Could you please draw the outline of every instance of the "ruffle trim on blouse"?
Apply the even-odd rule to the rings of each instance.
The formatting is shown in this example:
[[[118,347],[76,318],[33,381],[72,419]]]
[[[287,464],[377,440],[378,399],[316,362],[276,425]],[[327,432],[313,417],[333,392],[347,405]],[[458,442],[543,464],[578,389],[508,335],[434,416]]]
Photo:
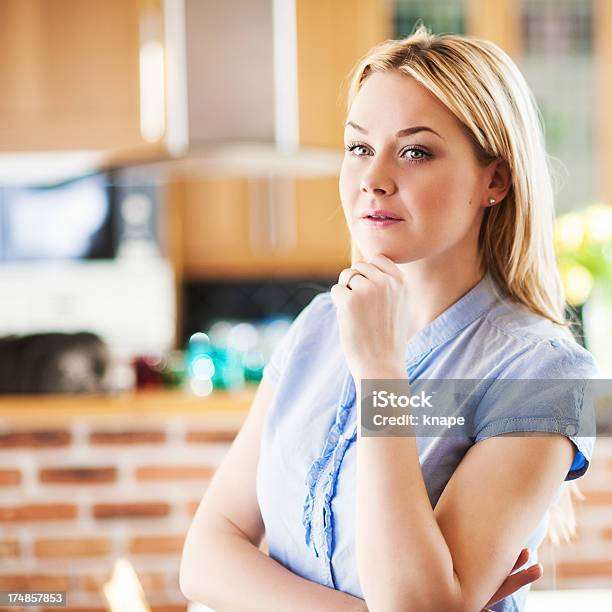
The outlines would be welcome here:
[[[303,525],[305,529],[305,542],[307,546],[312,546],[315,556],[319,557],[319,553],[312,539],[312,515],[315,505],[316,487],[320,478],[325,477],[323,488],[323,506],[324,542],[325,548],[323,552],[328,560],[331,560],[331,554],[333,543],[333,517],[331,509],[331,502],[335,494],[337,481],[342,461],[347,448],[356,438],[357,431],[355,426],[350,436],[344,436],[354,399],[349,397],[349,400],[341,404],[336,414],[335,422],[329,432],[321,455],[313,461],[306,478],[308,490],[303,510]],[[324,475],[325,469],[329,462],[330,466]]]

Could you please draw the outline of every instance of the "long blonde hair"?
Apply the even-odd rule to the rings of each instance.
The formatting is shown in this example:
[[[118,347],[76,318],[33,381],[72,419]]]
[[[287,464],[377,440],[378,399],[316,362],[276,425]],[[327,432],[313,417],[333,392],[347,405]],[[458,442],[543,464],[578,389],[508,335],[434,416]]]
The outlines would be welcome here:
[[[570,338],[570,322],[565,319],[565,296],[555,257],[553,241],[554,199],[550,160],[546,152],[542,118],[533,95],[523,76],[511,58],[498,46],[486,40],[460,35],[434,35],[421,24],[412,35],[400,40],[388,40],[372,48],[355,66],[348,76],[347,113],[366,78],[373,72],[395,71],[412,77],[438,98],[459,121],[472,144],[476,157],[483,166],[499,158],[508,162],[513,183],[502,203],[485,209],[479,235],[478,247],[481,269],[488,271],[507,297],[518,302],[562,328]],[[575,533],[575,522],[571,494],[582,497],[575,483],[569,482],[557,503],[550,510],[549,538],[556,544],[562,539],[568,542]],[[353,261],[361,257],[354,242],[352,248]]]

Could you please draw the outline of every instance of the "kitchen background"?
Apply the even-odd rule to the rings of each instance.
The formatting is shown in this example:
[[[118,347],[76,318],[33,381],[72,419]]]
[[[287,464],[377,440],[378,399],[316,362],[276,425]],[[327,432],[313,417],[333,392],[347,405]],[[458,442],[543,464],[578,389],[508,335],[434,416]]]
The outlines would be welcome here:
[[[154,612],[184,612],[188,606],[177,585],[183,537],[201,496],[245,416],[266,360],[294,317],[317,293],[327,289],[350,260],[349,243],[336,187],[342,154],[343,84],[352,64],[378,41],[408,35],[419,18],[435,31],[475,34],[496,41],[520,64],[540,104],[557,183],[557,248],[572,313],[582,324],[576,335],[595,355],[605,377],[612,372],[612,116],[607,101],[612,93],[612,3],[607,0],[74,0],[0,0],[0,491],[0,590],[66,590],[69,610],[103,611],[114,596],[146,600]],[[577,507],[578,539],[570,545],[542,545],[543,576],[530,597],[531,609],[562,609],[551,591],[561,591],[565,605],[599,607],[612,588],[612,443],[601,437],[590,473],[581,482],[585,499]]]

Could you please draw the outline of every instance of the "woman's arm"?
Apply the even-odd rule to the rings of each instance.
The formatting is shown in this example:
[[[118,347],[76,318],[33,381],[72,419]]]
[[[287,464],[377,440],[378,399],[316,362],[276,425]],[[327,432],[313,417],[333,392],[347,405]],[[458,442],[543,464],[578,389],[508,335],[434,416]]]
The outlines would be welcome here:
[[[274,394],[274,389],[264,380],[259,386],[250,411],[240,431],[214,476],[197,510],[186,537],[180,568],[180,589],[188,599],[202,603],[220,612],[227,610],[304,611],[349,611],[362,612],[368,609],[363,600],[310,581],[296,575],[258,549],[264,534],[264,527],[256,496],[255,482],[263,420]]]
[[[359,574],[366,603],[372,612],[410,610],[475,612],[481,610],[508,574],[519,551],[542,518],[570,467],[574,451],[571,442],[564,436],[496,437],[484,440],[470,448],[448,483],[434,510],[431,506],[421,471],[415,437],[359,437],[357,444],[357,496],[356,543]],[[384,375],[379,372],[369,378],[401,378],[399,371]]]

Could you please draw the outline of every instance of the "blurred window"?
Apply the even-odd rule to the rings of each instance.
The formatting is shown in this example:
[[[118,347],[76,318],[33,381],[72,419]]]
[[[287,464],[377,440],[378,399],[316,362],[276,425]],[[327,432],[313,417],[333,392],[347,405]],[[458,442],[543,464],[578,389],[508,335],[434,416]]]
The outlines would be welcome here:
[[[417,20],[422,19],[425,25],[435,33],[457,33],[461,34],[465,32],[464,5],[464,0],[396,0],[395,9],[395,38],[408,36],[413,30]]]
[[[558,212],[583,207],[593,202],[596,169],[594,146],[594,117],[593,6],[593,0],[521,0],[522,56],[520,60],[520,67],[534,93],[543,115],[547,147],[557,179],[556,187],[557,191],[556,204]]]

